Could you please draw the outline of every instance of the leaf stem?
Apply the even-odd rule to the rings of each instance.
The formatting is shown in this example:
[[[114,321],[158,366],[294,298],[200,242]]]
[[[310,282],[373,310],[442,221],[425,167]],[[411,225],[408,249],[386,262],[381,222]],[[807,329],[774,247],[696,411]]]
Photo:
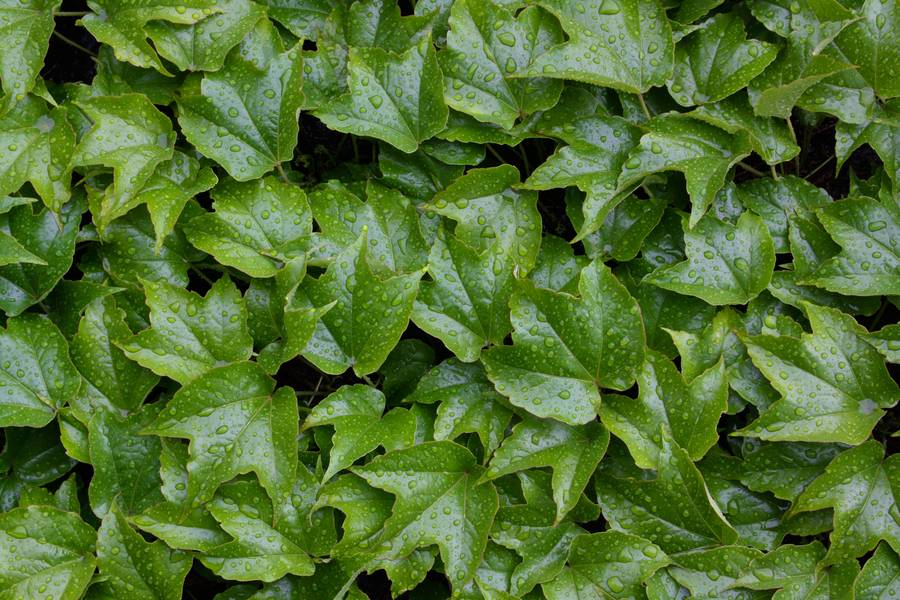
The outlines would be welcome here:
[[[797,137],[790,116],[785,119],[787,125],[793,142],[797,145]],[[800,167],[799,152],[794,158],[794,162],[795,174],[799,176],[800,172]]]
[[[766,174],[751,166],[747,164],[742,161],[737,161],[737,165],[741,167],[747,171],[759,177],[765,177]]]
[[[506,162],[498,152],[493,146],[492,144],[487,144],[486,146],[488,150],[491,154],[494,157],[502,164]]]
[[[646,103],[642,94],[638,92],[637,96],[639,100],[642,109],[644,113],[648,120],[652,118],[651,114]]]
[[[833,155],[831,155],[806,175],[804,177],[805,180],[809,180],[813,176],[820,170],[834,159],[836,157]]]
[[[282,180],[286,183],[290,183],[290,182],[280,162],[276,162],[275,166]]]
[[[87,54],[96,62],[97,60],[97,55],[90,50],[67,37],[55,30],[54,29],[53,34],[62,41],[67,44]]]
[[[527,175],[531,173],[530,163],[528,159],[527,153],[524,148],[524,143],[517,145],[517,150],[522,160],[525,171]]]
[[[53,13],[53,17],[82,17],[92,13],[89,11],[59,11]]]
[[[775,165],[770,165],[770,169],[772,178],[776,181],[777,181],[781,178],[780,177],[775,167]]]

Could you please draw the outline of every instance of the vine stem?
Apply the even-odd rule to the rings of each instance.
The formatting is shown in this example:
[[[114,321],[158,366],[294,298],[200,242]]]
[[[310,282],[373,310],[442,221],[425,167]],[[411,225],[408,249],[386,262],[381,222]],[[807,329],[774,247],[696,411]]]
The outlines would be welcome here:
[[[276,163],[276,169],[278,172],[282,180],[286,183],[290,183],[290,182],[281,164],[280,163]]]
[[[766,174],[751,166],[747,164],[742,161],[738,161],[736,165],[740,166],[747,171],[759,177],[765,177]]]
[[[59,11],[53,13],[53,17],[82,17],[92,13],[88,11]]]
[[[642,109],[647,119],[651,119],[652,117],[647,105],[642,94],[638,92],[637,96],[639,100]]]
[[[87,54],[96,62],[98,56],[90,50],[67,37],[55,30],[54,29],[53,34],[55,36],[65,43]]]
[[[797,144],[797,137],[790,117],[785,119],[792,139],[795,144]],[[798,177],[800,173],[800,165],[799,152],[794,158],[794,163],[795,173]]]
[[[775,165],[770,165],[770,169],[772,177],[777,182],[780,178],[775,167]]]

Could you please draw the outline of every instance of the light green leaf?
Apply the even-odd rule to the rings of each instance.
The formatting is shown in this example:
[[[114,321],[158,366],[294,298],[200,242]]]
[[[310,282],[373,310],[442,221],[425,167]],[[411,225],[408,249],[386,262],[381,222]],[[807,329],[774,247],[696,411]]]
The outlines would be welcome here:
[[[890,377],[881,356],[866,340],[866,331],[851,317],[835,309],[806,304],[806,313],[812,325],[813,334],[803,334],[799,337],[763,335],[743,338],[753,362],[783,397],[762,413],[758,419],[736,434],[778,441],[839,442],[859,445],[868,438],[874,426],[883,415],[883,409],[893,407],[900,398],[900,389]]]
[[[580,297],[539,289],[529,282],[522,281],[512,298],[513,346],[496,346],[481,354],[488,374],[500,393],[509,397],[513,404],[539,417],[550,417],[572,425],[583,424],[594,420],[600,405],[599,386],[622,390],[631,386],[643,360],[644,330],[638,305],[625,288],[601,262],[595,260],[582,271],[579,285]]]
[[[12,236],[0,230],[0,266],[22,263],[28,263],[40,265],[47,265],[46,261],[28,251]]]
[[[753,299],[766,288],[770,281],[775,263],[775,254],[772,239],[763,221],[752,213],[744,212],[735,225],[722,221],[709,214],[690,229],[687,217],[682,218],[686,248],[687,260],[658,269],[644,278],[645,282],[682,294],[696,296],[713,305],[744,304]]]
[[[897,32],[900,27],[900,8],[894,2],[882,2],[875,0],[865,0],[857,13],[862,17],[842,31],[834,42],[851,64],[858,65],[858,71],[880,98],[884,100],[900,96],[900,43],[898,43]]]
[[[727,408],[728,391],[724,362],[721,358],[715,365],[699,375],[688,384],[672,363],[662,355],[652,350],[646,352],[643,369],[638,376],[639,394],[637,399],[616,395],[607,396],[601,408],[601,420],[610,431],[625,442],[636,464],[641,468],[652,469],[658,464],[661,443],[660,428],[664,428],[694,461],[701,459],[718,440],[717,423]]]
[[[391,517],[384,524],[383,539],[393,541],[390,556],[403,556],[420,546],[437,544],[449,579],[454,587],[462,586],[473,579],[487,543],[489,530],[499,503],[497,493],[492,483],[478,483],[483,471],[468,450],[449,441],[427,443],[383,455],[353,470],[371,485],[394,494],[396,498]]]
[[[345,473],[323,485],[316,500],[316,507],[331,506],[344,513],[343,537],[331,550],[332,556],[338,559],[356,562],[360,561],[364,562],[370,559],[369,552],[380,536],[384,524],[391,515],[392,497],[388,493],[370,486],[360,477],[351,473]]]
[[[131,521],[134,525],[158,538],[174,549],[208,552],[231,541],[231,537],[221,529],[218,523],[206,509],[201,507],[192,508],[170,501],[165,501],[150,507],[144,513],[131,517]]]
[[[549,467],[553,470],[552,488],[556,511],[555,523],[561,521],[566,514],[574,508],[597,466],[605,453],[609,442],[609,432],[596,421],[577,428],[554,421],[528,418],[517,425],[492,457],[485,475],[489,480],[522,470],[539,467]]]
[[[302,355],[326,373],[339,374],[351,366],[357,375],[361,376],[378,370],[407,327],[422,271],[388,277],[378,276],[368,261],[368,245],[365,230],[357,241],[338,256],[323,275],[317,279],[306,278],[297,291],[296,301],[299,307],[320,308],[336,303],[318,322],[312,337]]]
[[[302,429],[332,424],[334,431],[327,469],[322,477],[323,482],[328,481],[337,473],[351,466],[355,461],[382,445],[389,450],[414,446],[416,430],[415,418],[405,409],[394,409],[383,416],[385,405],[385,397],[379,390],[365,385],[344,386],[315,405],[304,422]]]
[[[900,560],[894,550],[887,544],[880,543],[873,556],[867,560],[853,586],[854,597],[858,600],[879,600],[900,594]]]
[[[883,107],[876,105],[872,119],[858,125],[842,122],[837,123],[835,129],[835,150],[838,171],[853,152],[864,144],[868,144],[878,155],[881,159],[885,170],[892,181],[895,189],[900,185],[900,160],[898,160],[898,147],[900,147],[900,101],[893,100],[886,103]]]
[[[319,32],[325,27],[326,21],[331,14],[336,5],[341,6],[346,5],[346,0],[336,3],[331,0],[265,0],[261,3],[267,6],[268,15],[286,28],[296,37],[316,41]]]
[[[177,392],[156,421],[143,431],[165,437],[191,439],[187,486],[188,497],[199,503],[210,499],[218,486],[239,474],[255,472],[267,492],[277,502],[290,492],[296,470],[296,440],[298,432],[297,398],[291,388],[281,388],[275,393],[275,384],[256,363],[243,362],[212,370],[187,384]]]
[[[298,136],[298,113],[304,99],[301,89],[302,61],[299,46],[284,51],[276,32],[261,25],[245,39],[239,50],[232,53],[221,70],[205,74],[201,81],[190,80],[178,102],[178,120],[184,135],[201,153],[217,162],[237,181],[247,181],[258,178],[284,162],[292,159]]]
[[[121,0],[92,0],[90,6],[95,11],[81,19],[81,24],[100,42],[113,47],[117,60],[129,62],[137,67],[151,67],[165,75],[169,74],[156,52],[147,41],[148,33],[145,28],[149,21],[165,21],[171,23],[188,25],[202,20],[208,16],[220,12],[213,0],[190,0],[186,1],[158,0],[138,0],[137,2]]]
[[[129,525],[117,507],[114,505],[104,518],[97,535],[97,550],[99,571],[106,578],[97,584],[100,597],[125,597],[129,596],[155,598],[162,600],[177,600],[181,598],[183,582],[192,564],[192,556],[178,551],[172,551],[159,541],[148,543]]]
[[[125,214],[137,205],[140,191],[156,170],[157,166],[173,157],[173,146],[175,138],[170,119],[156,109],[146,96],[138,94],[128,94],[123,96],[91,98],[77,103],[78,107],[90,118],[93,126],[81,139],[72,159],[75,165],[101,165],[115,169],[113,185],[104,192],[99,211],[93,214],[96,223],[101,231],[112,221]]]
[[[555,236],[545,235],[541,242],[541,246],[534,269],[530,272],[529,277],[537,287],[557,291],[564,291],[572,294],[577,293],[577,288],[579,276],[582,270],[589,262],[588,257],[581,255],[575,255],[573,247],[561,238]]]
[[[543,0],[539,3],[558,18],[570,39],[565,43],[554,47],[535,58],[529,70],[522,74],[531,77],[553,77],[576,80],[633,93],[642,93],[654,86],[662,86],[671,75],[673,64],[673,45],[671,29],[661,4],[655,0],[638,0],[631,2],[616,0],[604,0],[589,10],[584,10],[584,5],[563,0]]]
[[[45,101],[29,95],[0,118],[0,131],[5,143],[0,154],[0,197],[18,191],[25,182],[30,182],[47,207],[57,213],[70,197],[71,158],[76,144],[75,133],[67,118],[66,108],[49,109]],[[4,85],[7,80],[4,73]]]
[[[841,253],[827,261],[812,275],[808,278],[809,282],[837,293],[857,295],[900,295],[900,207],[893,201],[882,203],[870,198],[854,198],[840,201],[820,209],[818,213],[819,219],[826,230],[843,249]]]
[[[779,117],[785,119],[790,117],[793,108],[805,93],[817,84],[830,77],[848,70],[853,66],[826,54],[808,54],[807,44],[790,41],[786,47],[782,49],[779,55],[762,74],[750,82],[748,89],[750,100],[756,115],[761,116]]]
[[[348,67],[349,91],[313,113],[329,127],[338,131],[380,139],[407,153],[414,153],[420,143],[440,132],[446,124],[448,112],[444,102],[442,77],[433,45],[427,37],[400,55],[377,48],[351,48]]]
[[[431,18],[427,15],[419,14],[403,16],[400,5],[390,0],[360,0],[351,4],[347,14],[345,25],[347,45],[354,47],[376,47],[393,52],[401,53],[428,37],[431,27]]]
[[[96,532],[76,514],[47,506],[31,506],[0,513],[0,600],[18,600],[24,598],[50,597],[55,600],[79,600],[90,582],[95,569],[94,551]]]
[[[16,0],[5,0],[0,6],[0,37],[3,41],[3,48],[0,52],[0,78],[4,94],[0,106],[0,114],[5,113],[17,103],[22,101],[35,85],[35,80],[43,65],[55,23],[53,14],[61,4],[61,0],[30,0],[23,2]]]
[[[534,265],[541,241],[541,218],[536,205],[538,196],[533,192],[521,192],[511,189],[519,183],[519,171],[511,165],[503,165],[495,168],[472,169],[435,196],[432,201],[423,207],[458,222],[454,234],[469,246],[483,251],[498,242],[501,247],[508,248],[521,276],[528,272]]]
[[[442,227],[431,249],[428,266],[431,281],[422,281],[413,309],[412,320],[424,331],[438,338],[461,360],[468,362],[477,360],[483,347],[488,344],[501,344],[511,329],[508,305],[514,282],[514,263],[507,250],[496,243],[483,252],[473,249]]]
[[[794,513],[834,508],[834,528],[830,535],[830,546],[825,560],[826,564],[833,564],[851,558],[856,558],[873,549],[880,540],[886,540],[895,550],[900,544],[900,524],[894,516],[897,504],[896,492],[900,475],[900,463],[893,455],[884,460],[884,448],[876,441],[870,440],[857,447],[847,450],[835,458],[822,475],[807,486],[797,499],[792,509]]]
[[[666,84],[674,99],[683,106],[709,103],[723,99],[743,88],[775,59],[778,50],[774,45],[754,39],[747,40],[743,20],[735,13],[717,14],[702,24],[699,29],[685,38],[676,46],[674,75]]]
[[[216,71],[222,68],[229,50],[238,44],[266,14],[264,7],[249,0],[218,0],[214,4],[216,10],[215,14],[189,24],[160,20],[154,20],[146,23],[145,30],[160,55],[173,63],[180,71]]]
[[[739,476],[740,481],[750,489],[759,492],[769,491],[779,498],[794,501],[810,482],[824,472],[825,468],[842,448],[836,444],[792,443],[767,443],[746,454]]]
[[[669,564],[669,559],[659,547],[643,538],[618,531],[607,531],[600,533],[578,535],[573,542],[568,559],[569,567],[554,581],[544,584],[543,588],[548,600],[562,600],[572,598],[596,600],[638,598],[643,594],[643,584],[653,573]]]
[[[877,332],[870,333],[868,340],[874,346],[884,355],[888,362],[895,363],[900,363],[900,324],[893,324],[885,327]]]
[[[81,384],[80,376],[69,358],[67,343],[56,327],[47,319],[35,314],[28,314],[7,320],[5,331],[0,327],[0,354],[3,358],[0,364],[0,400],[0,426],[43,427],[53,419],[56,412],[75,396]]]
[[[216,282],[204,298],[195,293],[163,282],[145,282],[146,300],[150,310],[151,328],[118,343],[128,357],[159,375],[170,377],[184,384],[215,367],[248,359],[252,350],[252,340],[247,329],[247,316],[243,300],[235,286],[226,275]]]
[[[511,77],[519,71],[527,69],[535,56],[543,54],[552,47],[563,42],[563,34],[557,21],[545,11],[535,7],[531,7],[516,14],[502,6],[475,0],[463,0],[453,3],[450,14],[446,48],[438,56],[444,75],[444,97],[451,108],[470,115],[483,122],[495,123],[509,130],[518,118],[553,107],[563,89],[563,81],[541,78],[518,79]]]
[[[747,572],[752,561],[763,554],[758,550],[741,546],[724,546],[713,549],[703,549],[682,553],[673,558],[675,564],[667,569],[675,580],[690,591],[692,599],[746,599],[746,594],[730,588],[737,579]]]
[[[253,277],[270,277],[275,275],[284,263],[305,254],[312,228],[312,216],[304,192],[298,187],[272,177],[267,177],[244,183],[232,181],[223,182],[212,191],[214,213],[202,215],[191,220],[186,229],[188,240],[196,247],[212,255],[220,263],[237,268]]]
[[[601,469],[595,479],[596,489],[603,514],[613,528],[646,537],[670,554],[713,545],[726,545],[736,542],[738,534],[725,519],[709,492],[700,473],[693,464],[687,452],[679,447],[663,432],[656,478],[650,479],[616,476]]]
[[[724,186],[727,173],[735,163],[750,153],[751,147],[748,135],[742,130],[733,135],[708,124],[676,114],[666,114],[655,118],[647,124],[649,131],[641,137],[640,145],[631,151],[623,166],[618,185],[619,189],[626,189],[636,184],[649,174],[664,171],[679,171],[684,174],[692,204],[690,222],[691,227],[695,226],[712,203],[718,190]]]

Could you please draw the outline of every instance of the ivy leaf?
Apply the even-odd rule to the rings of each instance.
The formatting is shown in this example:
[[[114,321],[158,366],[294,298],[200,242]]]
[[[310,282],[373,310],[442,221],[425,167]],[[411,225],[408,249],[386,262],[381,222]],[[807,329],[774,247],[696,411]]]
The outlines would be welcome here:
[[[791,443],[767,443],[745,456],[740,475],[740,481],[750,489],[759,492],[769,491],[779,498],[794,501],[810,482],[824,472],[825,468],[840,451],[841,447],[835,444]]]
[[[767,287],[771,279],[775,261],[774,243],[762,219],[746,211],[740,217],[735,225],[722,221],[711,215],[706,216],[692,228],[686,216],[682,220],[687,257],[686,261],[663,267],[646,276],[643,281],[678,293],[695,296],[713,305],[744,304],[750,301]]]
[[[219,485],[242,473],[255,472],[272,499],[279,501],[290,491],[296,468],[296,441],[298,430],[297,398],[289,387],[274,391],[275,384],[256,363],[241,362],[212,370],[183,386],[175,395],[157,420],[142,431],[165,437],[188,438],[191,442],[188,470],[188,496],[198,503],[209,500]]]
[[[605,453],[609,442],[609,433],[603,426],[595,422],[579,427],[574,427],[554,421],[529,418],[518,424],[494,454],[485,475],[489,480],[522,470],[538,467],[549,467],[553,470],[552,488],[556,511],[555,523],[561,521],[566,514],[574,508],[597,466]]]
[[[353,470],[371,485],[394,494],[396,498],[391,517],[384,524],[383,539],[393,541],[392,555],[403,556],[418,547],[436,543],[453,586],[461,586],[473,579],[487,543],[490,527],[499,504],[497,493],[492,483],[478,483],[483,471],[468,450],[449,441],[427,443],[383,455]]]
[[[900,398],[900,389],[890,377],[880,355],[866,340],[866,331],[851,317],[835,309],[805,303],[806,313],[812,325],[813,333],[796,337],[764,335],[744,338],[748,351],[754,363],[783,397],[761,414],[759,418],[736,434],[771,440],[823,442],[862,443],[868,438],[874,426],[884,414],[882,409],[894,406]]]
[[[734,13],[718,14],[702,24],[700,28],[676,46],[674,76],[666,83],[671,95],[681,106],[689,106],[717,101],[727,97],[743,88],[776,58],[777,49],[774,45],[757,40],[747,40],[743,20]]]
[[[503,165],[495,168],[472,169],[436,195],[424,208],[451,219],[457,223],[454,233],[461,241],[473,248],[484,250],[499,242],[501,247],[511,248],[510,253],[522,276],[534,266],[541,240],[541,218],[536,205],[538,196],[532,192],[521,192],[511,189],[519,183],[518,169],[510,165]]]
[[[121,0],[92,0],[91,7],[94,11],[81,19],[81,24],[100,42],[112,47],[118,60],[128,62],[138,67],[153,68],[165,75],[170,75],[155,51],[147,41],[148,33],[145,28],[149,21],[163,21],[187,25],[203,20],[207,16],[220,12],[215,3],[210,0],[191,0],[187,2],[172,2],[168,0],[141,0],[137,2],[125,2]]]
[[[693,598],[728,598],[743,599],[747,595],[730,588],[742,574],[747,572],[752,561],[763,554],[758,550],[741,546],[724,546],[713,549],[703,549],[682,553],[673,559],[676,564],[667,569],[676,581],[690,591]]]
[[[601,420],[610,431],[625,442],[638,467],[649,469],[656,467],[661,443],[660,428],[665,428],[679,446],[687,451],[692,460],[699,460],[718,440],[717,423],[727,408],[728,390],[723,359],[699,375],[688,384],[672,363],[659,353],[651,350],[645,353],[644,367],[638,376],[640,393],[637,400],[617,395],[608,395],[601,409]]]
[[[655,0],[642,0],[632,3],[615,0],[604,0],[598,8],[588,11],[578,9],[578,5],[564,0],[543,0],[540,4],[558,18],[569,37],[567,42],[554,47],[534,59],[529,70],[522,74],[531,77],[550,77],[572,79],[636,94],[646,92],[650,87],[663,85],[671,74],[673,66],[673,43],[670,25],[661,4]]]
[[[212,192],[214,213],[202,215],[192,219],[186,230],[188,240],[196,247],[214,256],[218,262],[236,268],[253,277],[261,278],[274,276],[283,264],[305,254],[312,228],[312,215],[304,192],[298,187],[271,177],[267,177],[244,183],[233,181],[220,183]]]
[[[0,156],[0,197],[18,191],[25,182],[30,182],[47,207],[58,214],[63,204],[70,198],[71,159],[76,143],[75,133],[68,120],[67,108],[49,109],[44,101],[33,96],[28,96],[0,117],[0,130],[6,143]],[[2,69],[2,57],[0,57],[0,69]],[[4,72],[4,85],[7,80]]]
[[[508,302],[513,289],[514,265],[506,250],[497,243],[480,253],[441,228],[431,249],[428,266],[431,281],[422,282],[413,308],[412,319],[424,331],[440,339],[461,360],[469,362],[477,360],[485,344],[501,344],[511,328],[508,312]]]
[[[316,500],[315,507],[331,506],[344,513],[343,536],[330,552],[336,558],[349,561],[367,560],[369,550],[377,542],[385,521],[391,516],[392,496],[386,492],[369,486],[364,479],[349,472],[339,476],[323,485]]]
[[[48,506],[30,506],[26,508],[17,508],[0,514],[0,597],[4,600],[49,596],[63,600],[76,600],[81,597],[89,584],[95,569],[96,560],[93,554],[97,535],[93,528],[83,522],[78,515]]]
[[[406,153],[414,152],[420,143],[440,132],[446,126],[448,111],[443,99],[442,76],[433,45],[427,37],[400,55],[378,48],[350,48],[348,74],[349,91],[313,113],[330,128],[347,133],[372,137],[386,142]]]
[[[900,525],[894,517],[897,501],[894,490],[898,489],[898,461],[892,456],[884,460],[884,449],[877,441],[869,440],[857,447],[844,451],[831,462],[824,473],[807,486],[797,499],[792,509],[794,513],[830,508],[834,508],[834,528],[830,535],[831,544],[824,560],[826,564],[833,564],[851,558],[856,558],[873,549],[880,540],[886,540],[895,550],[900,544]]]
[[[203,154],[217,162],[237,181],[247,181],[258,178],[292,158],[298,135],[298,113],[304,99],[301,89],[302,61],[299,46],[284,51],[276,32],[258,26],[255,32],[246,37],[240,52],[232,52],[221,71],[205,74],[202,80],[189,80],[178,102],[178,121],[187,140]]]
[[[355,47],[376,47],[399,53],[427,38],[430,31],[431,17],[417,13],[413,15],[403,16],[400,6],[388,0],[364,0],[350,4],[345,24],[347,45]]]
[[[56,412],[75,396],[81,384],[80,376],[69,358],[66,340],[49,320],[34,314],[26,314],[8,320],[6,330],[0,328],[0,356],[4,356],[0,368],[0,388],[3,392],[0,396],[0,426],[43,427],[53,419]]]
[[[325,373],[339,374],[351,366],[356,374],[361,376],[378,370],[407,327],[422,271],[386,277],[377,274],[367,260],[368,252],[367,236],[365,230],[356,242],[339,255],[319,279],[305,279],[297,293],[299,306],[320,308],[336,303],[318,322],[311,340],[302,354]],[[373,323],[379,324],[377,329],[372,327]]]
[[[96,585],[100,596],[120,597],[134,594],[166,600],[175,600],[181,597],[184,580],[192,564],[192,556],[178,551],[172,551],[159,541],[148,544],[128,523],[115,504],[104,518],[97,535],[98,566],[105,579]]]
[[[326,21],[333,11],[335,3],[328,0],[266,0],[262,3],[267,6],[267,11],[270,17],[285,27],[296,37],[316,41],[318,34],[325,25]],[[338,5],[347,4],[342,2]]]
[[[580,298],[537,288],[528,281],[521,282],[512,298],[513,345],[493,347],[481,355],[487,372],[501,394],[508,396],[513,404],[539,417],[550,417],[572,425],[583,424],[595,419],[600,403],[599,386],[622,390],[630,387],[643,359],[644,333],[639,307],[625,288],[601,262],[595,260],[582,271],[579,284]]]
[[[428,248],[423,238],[416,208],[404,195],[370,180],[366,184],[366,203],[338,181],[331,181],[313,191],[308,198],[321,233],[316,239],[325,249],[319,251],[326,259],[331,260],[346,248],[353,245],[365,229],[368,241],[367,256],[374,266],[380,266],[392,273],[406,273],[420,269],[425,266]],[[408,161],[410,157],[404,156],[404,161]]]
[[[831,198],[825,190],[817,187],[796,176],[786,176],[778,179],[761,178],[749,181],[736,188],[740,202],[763,219],[771,235],[776,253],[790,252],[788,229],[788,221],[792,216],[807,219],[814,219],[816,210],[831,203]]]
[[[542,240],[540,251],[534,268],[529,275],[537,287],[557,291],[563,291],[572,294],[577,293],[578,278],[583,268],[590,262],[586,256],[575,255],[572,246],[560,238],[553,236],[545,236]]]
[[[898,125],[898,115],[900,115],[900,101],[890,100],[882,107],[876,105],[872,119],[858,125],[842,122],[838,122],[835,127],[835,152],[839,169],[853,152],[863,145],[868,144],[882,160],[884,168],[896,187],[900,181],[900,163],[897,159],[897,149],[900,144],[900,125]]]
[[[669,564],[669,559],[659,547],[643,538],[618,531],[607,531],[600,533],[578,535],[574,540],[568,558],[569,567],[558,578],[542,585],[548,600],[562,600],[566,598],[635,598],[643,594],[643,584],[653,573]]]
[[[555,105],[563,88],[562,81],[540,78],[516,79],[512,77],[519,71],[527,69],[535,56],[545,53],[552,47],[563,42],[563,33],[555,19],[540,8],[529,8],[516,15],[505,7],[471,0],[464,0],[453,4],[450,13],[446,48],[438,56],[445,78],[444,96],[448,105],[455,110],[468,114],[483,122],[495,123],[509,130],[519,117],[548,109]]]
[[[679,448],[663,431],[656,479],[648,479],[629,477],[618,477],[601,469],[595,480],[598,497],[604,516],[615,529],[643,536],[657,544],[667,553],[676,553],[712,545],[726,545],[736,542],[738,534],[726,520],[710,495],[701,474],[693,464],[687,451]]]
[[[0,114],[5,113],[17,103],[22,101],[35,85],[35,80],[43,65],[55,23],[53,14],[59,7],[62,1],[52,0],[30,0],[26,2],[7,0],[0,7],[0,20],[4,24],[0,29],[0,34],[4,41],[4,50],[0,51],[0,77],[4,94],[0,107]]]
[[[40,265],[46,265],[45,261],[30,252],[26,249],[12,236],[0,231],[0,266],[22,263],[28,263]]]
[[[235,285],[226,276],[219,279],[212,287],[205,298],[184,289],[162,282],[145,282],[146,299],[150,310],[151,328],[118,343],[128,357],[157,374],[169,377],[184,384],[215,367],[248,359],[252,350],[252,340],[247,329],[247,318],[245,306]]]
[[[412,446],[415,442],[416,426],[414,417],[403,409],[395,409],[384,415],[385,397],[379,390],[365,385],[344,386],[317,404],[303,423],[303,429],[325,425],[332,425],[334,430],[327,468],[321,480],[326,482],[339,472],[351,466],[357,460],[380,446],[390,450]]]
[[[854,597],[860,600],[873,600],[897,595],[900,591],[900,560],[894,550],[887,544],[880,543],[873,556],[867,560],[853,586]]]
[[[216,548],[201,557],[201,562],[222,578],[243,581],[274,581],[288,573],[299,575],[311,575],[315,567],[307,552],[302,548],[288,526],[277,519],[272,504],[254,481],[241,481],[225,485],[210,505],[210,511],[234,540]]]
[[[885,357],[887,361],[895,364],[900,363],[900,324],[889,325],[878,331],[869,334],[869,341]]]
[[[227,54],[235,46],[251,31],[259,20],[265,17],[265,8],[248,0],[220,0],[215,3],[216,13],[193,23],[188,24],[162,20],[154,20],[146,23],[145,30],[160,55],[173,63],[182,71],[216,71],[222,68]]]
[[[452,440],[464,433],[472,432],[477,434],[488,457],[493,452],[504,438],[512,413],[504,404],[479,363],[462,363],[456,358],[445,361],[422,376],[413,392],[404,401],[425,404],[440,402],[434,423],[434,439],[439,440]]]
[[[897,67],[900,62],[900,48],[893,33],[900,27],[900,9],[891,3],[882,3],[869,0],[862,3],[858,13],[861,18],[848,25],[834,41],[849,62],[859,67],[859,72],[879,97],[885,100],[900,96],[900,72]]]
[[[642,136],[638,147],[631,151],[619,177],[618,189],[624,189],[634,185],[649,174],[664,171],[679,171],[684,174],[692,204],[690,222],[692,228],[696,225],[712,203],[718,190],[724,186],[726,175],[732,166],[750,153],[751,147],[748,135],[742,130],[733,135],[707,124],[675,114],[666,114],[655,118],[646,125],[650,131]]]
[[[818,216],[826,230],[843,249],[841,253],[827,261],[809,278],[810,282],[837,293],[856,295],[895,295],[900,293],[900,208],[893,202],[882,203],[869,198],[854,198],[836,202],[819,210]]]

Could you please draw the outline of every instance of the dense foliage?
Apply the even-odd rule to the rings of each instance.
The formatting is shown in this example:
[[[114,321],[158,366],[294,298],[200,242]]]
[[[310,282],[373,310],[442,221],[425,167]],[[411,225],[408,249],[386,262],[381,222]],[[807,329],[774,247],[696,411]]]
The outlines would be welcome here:
[[[900,597],[900,463],[896,443],[900,328],[900,1],[887,0],[224,0],[0,0],[0,600],[420,598],[567,600],[685,598],[863,600]]]

